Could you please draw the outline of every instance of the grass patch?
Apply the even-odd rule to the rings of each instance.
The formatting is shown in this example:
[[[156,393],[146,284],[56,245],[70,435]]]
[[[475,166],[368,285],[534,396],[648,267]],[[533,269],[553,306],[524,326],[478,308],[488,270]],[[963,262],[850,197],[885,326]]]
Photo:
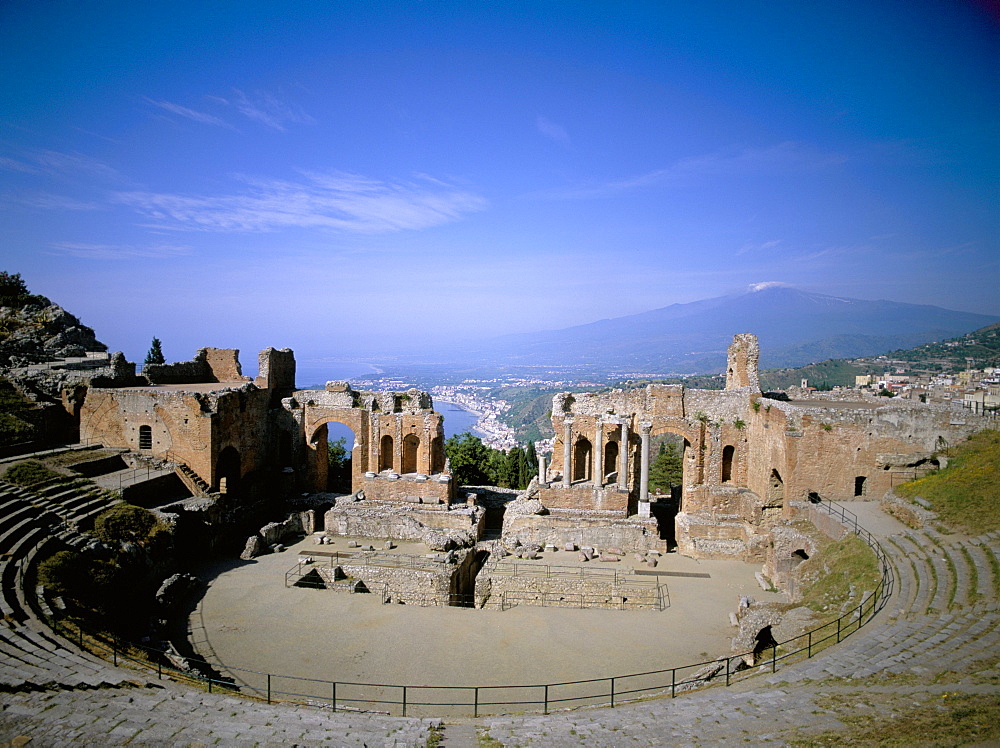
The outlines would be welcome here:
[[[849,744],[853,746],[953,746],[971,743],[986,744],[1000,738],[1000,696],[993,694],[964,694],[951,692],[938,695],[925,695],[919,703],[911,697],[875,698],[868,694],[860,694],[834,708],[838,718],[848,726],[846,731],[829,732],[807,738],[788,741],[793,746],[828,746]],[[854,704],[860,698],[871,698],[875,703],[862,712]]]
[[[948,468],[895,488],[898,495],[909,498],[918,496],[928,501],[942,523],[951,529],[976,535],[1000,529],[1000,513],[995,510],[1000,504],[1000,430],[986,430],[973,435],[967,442],[952,449]]]
[[[801,580],[806,584],[801,604],[820,614],[839,616],[843,612],[859,604],[865,593],[874,591],[882,578],[876,556],[866,543],[857,536],[850,535],[841,540],[824,545],[809,559],[800,565]]]
[[[53,471],[38,462],[32,461],[26,461],[14,465],[7,469],[3,476],[4,480],[17,486],[28,487],[49,480],[63,478],[60,474]]]

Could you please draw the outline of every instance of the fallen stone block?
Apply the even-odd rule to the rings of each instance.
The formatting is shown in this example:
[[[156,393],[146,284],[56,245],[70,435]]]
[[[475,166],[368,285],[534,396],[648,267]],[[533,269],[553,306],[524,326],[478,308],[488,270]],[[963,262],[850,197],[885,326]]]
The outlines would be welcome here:
[[[600,554],[599,561],[604,562],[618,562],[621,560],[620,556],[608,553]]]
[[[239,557],[244,560],[250,560],[267,552],[266,548],[261,537],[257,534],[248,537],[244,550]]]

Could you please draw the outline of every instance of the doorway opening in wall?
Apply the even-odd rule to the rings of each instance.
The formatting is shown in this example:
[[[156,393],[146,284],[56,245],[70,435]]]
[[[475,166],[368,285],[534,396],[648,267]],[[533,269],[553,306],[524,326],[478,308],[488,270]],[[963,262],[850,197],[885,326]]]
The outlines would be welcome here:
[[[657,522],[659,538],[667,541],[669,549],[676,546],[675,518],[680,509],[683,475],[683,466],[684,456],[690,445],[681,435],[669,432],[653,436],[650,447],[651,459],[649,478],[649,488],[651,500],[650,509]]]
[[[331,492],[341,494],[350,494],[352,490],[352,452],[355,442],[355,435],[351,428],[339,422],[330,422],[326,424],[327,432],[327,442],[326,446],[328,467],[327,478],[327,489]]]
[[[856,476],[854,483],[854,497],[861,497],[866,495],[866,476]]]
[[[139,426],[139,450],[152,450],[152,431],[150,426],[146,425]]]

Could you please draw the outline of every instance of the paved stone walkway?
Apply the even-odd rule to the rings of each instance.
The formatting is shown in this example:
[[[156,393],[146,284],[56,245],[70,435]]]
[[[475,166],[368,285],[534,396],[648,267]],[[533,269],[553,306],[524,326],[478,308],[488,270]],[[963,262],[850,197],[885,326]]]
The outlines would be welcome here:
[[[945,702],[974,697],[1000,703],[1000,579],[993,577],[1000,564],[1000,533],[974,538],[902,529],[880,519],[875,529],[897,572],[897,586],[893,599],[875,620],[841,643],[809,659],[725,687],[717,686],[694,693],[607,708],[580,709],[544,715],[503,716],[435,721],[337,713],[326,709],[265,704],[192,690],[172,685],[0,694],[0,744],[14,745],[19,736],[31,738],[30,746],[107,745],[188,746],[200,745],[423,746],[433,737],[442,747],[474,746],[487,735],[495,746],[649,746],[780,745],[815,739],[838,743],[837,735],[857,734],[857,720],[876,719],[890,725],[914,710],[932,714],[946,709]],[[1000,726],[994,726],[984,745],[999,744]]]

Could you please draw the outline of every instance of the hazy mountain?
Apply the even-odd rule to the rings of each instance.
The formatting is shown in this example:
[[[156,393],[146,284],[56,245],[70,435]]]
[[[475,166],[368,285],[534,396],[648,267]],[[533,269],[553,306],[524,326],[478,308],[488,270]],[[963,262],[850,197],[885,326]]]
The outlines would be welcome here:
[[[718,370],[725,366],[725,350],[736,332],[753,332],[761,339],[761,367],[788,367],[826,359],[872,355],[953,337],[998,321],[1000,317],[953,311],[934,306],[884,301],[868,301],[830,296],[773,284],[756,284],[746,293],[669,306],[643,313],[557,330],[505,336],[483,341],[467,354],[504,364],[577,365],[604,371],[630,369],[682,374]]]

